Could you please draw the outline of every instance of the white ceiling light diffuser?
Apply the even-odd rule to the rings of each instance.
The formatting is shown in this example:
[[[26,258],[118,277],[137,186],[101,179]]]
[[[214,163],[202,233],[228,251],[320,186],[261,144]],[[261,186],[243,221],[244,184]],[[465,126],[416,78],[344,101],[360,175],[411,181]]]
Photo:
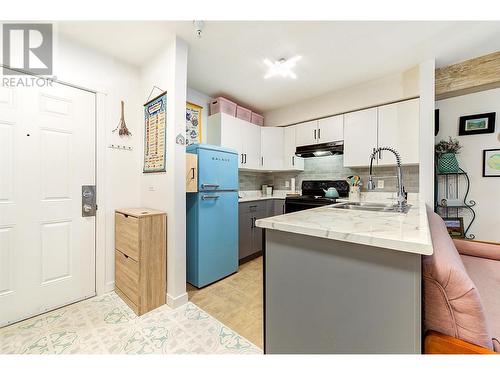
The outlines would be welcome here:
[[[263,78],[266,79],[276,76],[280,76],[284,78],[290,78],[294,79],[298,78],[292,69],[296,66],[297,61],[298,61],[303,57],[298,55],[287,60],[283,58],[273,62],[266,58],[264,62],[268,68],[267,72]]]

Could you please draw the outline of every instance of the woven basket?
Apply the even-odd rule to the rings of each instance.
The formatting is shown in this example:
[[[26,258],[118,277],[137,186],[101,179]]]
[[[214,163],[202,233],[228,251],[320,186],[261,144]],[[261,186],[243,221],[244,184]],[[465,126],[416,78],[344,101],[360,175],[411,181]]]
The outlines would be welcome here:
[[[441,155],[438,159],[438,171],[441,173],[457,173],[459,170],[459,165],[455,154],[451,153],[446,153]]]

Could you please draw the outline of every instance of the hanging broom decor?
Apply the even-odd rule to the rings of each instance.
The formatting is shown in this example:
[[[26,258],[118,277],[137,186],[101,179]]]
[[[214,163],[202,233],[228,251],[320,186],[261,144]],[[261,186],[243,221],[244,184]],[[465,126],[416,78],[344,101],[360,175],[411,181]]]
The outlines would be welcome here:
[[[113,131],[114,133],[117,129],[120,136],[131,136],[132,134],[128,129],[125,122],[124,113],[124,101],[121,101],[121,115],[120,120],[118,125]]]

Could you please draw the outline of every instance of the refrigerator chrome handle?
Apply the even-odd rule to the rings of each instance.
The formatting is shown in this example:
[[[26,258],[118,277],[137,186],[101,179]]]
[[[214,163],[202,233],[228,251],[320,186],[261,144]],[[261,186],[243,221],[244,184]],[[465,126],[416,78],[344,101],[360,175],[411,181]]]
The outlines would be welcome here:
[[[202,195],[202,200],[214,199],[214,200],[219,198],[221,196],[219,195]]]
[[[221,185],[217,184],[201,184],[202,189],[205,188],[217,188]]]

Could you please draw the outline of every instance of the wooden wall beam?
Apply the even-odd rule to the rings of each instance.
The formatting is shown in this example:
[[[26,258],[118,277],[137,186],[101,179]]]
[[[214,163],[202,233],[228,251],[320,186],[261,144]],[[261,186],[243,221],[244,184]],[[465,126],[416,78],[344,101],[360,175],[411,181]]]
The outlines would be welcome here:
[[[496,52],[487,55],[472,59],[448,66],[436,69],[435,80],[435,88],[436,100],[442,99],[500,87],[500,52]]]

